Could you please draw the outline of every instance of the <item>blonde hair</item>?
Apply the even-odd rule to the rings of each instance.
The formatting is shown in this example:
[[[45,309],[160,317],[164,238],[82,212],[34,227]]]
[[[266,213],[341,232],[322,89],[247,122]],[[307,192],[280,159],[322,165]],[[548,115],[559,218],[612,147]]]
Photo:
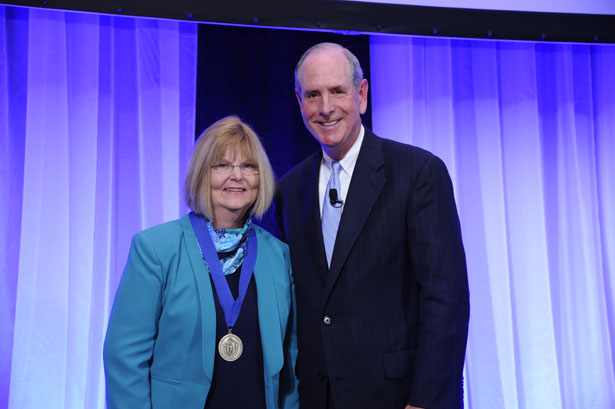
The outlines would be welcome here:
[[[257,197],[255,202],[249,211],[250,216],[261,217],[269,207],[272,201],[275,189],[275,181],[272,167],[258,136],[250,126],[242,121],[239,117],[232,115],[218,120],[206,129],[199,137],[192,153],[187,172],[184,187],[184,194],[187,205],[197,214],[201,214],[213,221],[213,210],[211,198],[211,185],[210,178],[211,166],[223,157],[227,150],[236,151],[244,155],[248,161],[255,163],[258,167],[260,180]]]

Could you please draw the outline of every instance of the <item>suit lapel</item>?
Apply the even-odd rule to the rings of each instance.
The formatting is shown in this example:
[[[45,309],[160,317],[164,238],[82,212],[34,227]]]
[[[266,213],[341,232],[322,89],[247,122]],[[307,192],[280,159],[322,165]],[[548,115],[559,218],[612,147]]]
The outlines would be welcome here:
[[[299,186],[298,191],[303,196],[300,202],[301,210],[302,224],[305,230],[305,244],[310,250],[314,264],[324,285],[328,274],[326,263],[326,259],[322,235],[318,186],[318,182],[321,157],[321,152],[313,154],[313,159]]]
[[[259,323],[263,352],[264,365],[266,369],[271,376],[275,375],[281,368],[283,364],[283,349],[281,340],[284,335],[280,333],[281,326],[279,321],[278,300],[276,293],[275,286],[271,274],[275,269],[269,264],[269,258],[267,254],[269,250],[264,244],[264,240],[262,240],[261,234],[257,229],[257,238],[259,247],[254,272],[254,277],[257,289],[257,299]]]
[[[199,298],[203,346],[203,350],[202,355],[204,372],[210,383],[213,375],[213,365],[215,358],[216,328],[216,312],[214,301],[212,288],[208,272],[203,261],[199,248],[197,239],[188,216],[187,215],[182,218],[182,225],[184,232],[185,240],[184,245],[188,254],[194,275]]]
[[[337,235],[329,272],[326,281],[325,297],[324,301],[326,302],[336,282],[350,252],[356,241],[386,181],[383,171],[384,162],[381,141],[366,128],[365,135],[353,173]]]

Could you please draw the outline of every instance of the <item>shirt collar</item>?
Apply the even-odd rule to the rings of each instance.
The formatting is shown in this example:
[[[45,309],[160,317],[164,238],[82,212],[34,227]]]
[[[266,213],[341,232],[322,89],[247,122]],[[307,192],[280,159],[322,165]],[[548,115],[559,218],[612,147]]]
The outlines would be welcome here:
[[[357,138],[345,156],[339,161],[344,172],[348,173],[348,175],[352,175],[354,168],[356,164],[364,136],[365,131],[362,124]],[[327,155],[327,154],[323,149],[323,158],[328,168],[331,169],[331,164],[333,159]]]

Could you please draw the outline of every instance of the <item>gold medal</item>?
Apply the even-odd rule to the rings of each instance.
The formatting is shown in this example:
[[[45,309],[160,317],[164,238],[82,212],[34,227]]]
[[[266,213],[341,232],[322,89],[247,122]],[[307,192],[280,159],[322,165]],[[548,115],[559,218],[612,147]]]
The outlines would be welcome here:
[[[225,361],[232,362],[237,360],[241,355],[243,351],[243,345],[241,339],[236,335],[231,333],[232,329],[229,329],[229,333],[220,339],[218,346],[218,350],[220,355]]]

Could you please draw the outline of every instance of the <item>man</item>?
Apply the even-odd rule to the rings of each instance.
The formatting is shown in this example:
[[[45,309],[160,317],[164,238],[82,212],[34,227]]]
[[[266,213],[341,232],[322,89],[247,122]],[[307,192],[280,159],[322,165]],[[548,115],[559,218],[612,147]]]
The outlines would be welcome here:
[[[310,48],[298,62],[295,72],[295,91],[305,125],[323,149],[310,156],[282,178],[276,198],[276,217],[283,239],[289,244],[296,289],[299,350],[297,369],[301,407],[305,409],[349,409],[458,408],[462,406],[462,371],[465,353],[469,314],[468,287],[464,252],[450,177],[443,162],[433,155],[421,149],[380,138],[362,126],[360,115],[366,111],[368,86],[356,56],[338,44],[322,43]]]

